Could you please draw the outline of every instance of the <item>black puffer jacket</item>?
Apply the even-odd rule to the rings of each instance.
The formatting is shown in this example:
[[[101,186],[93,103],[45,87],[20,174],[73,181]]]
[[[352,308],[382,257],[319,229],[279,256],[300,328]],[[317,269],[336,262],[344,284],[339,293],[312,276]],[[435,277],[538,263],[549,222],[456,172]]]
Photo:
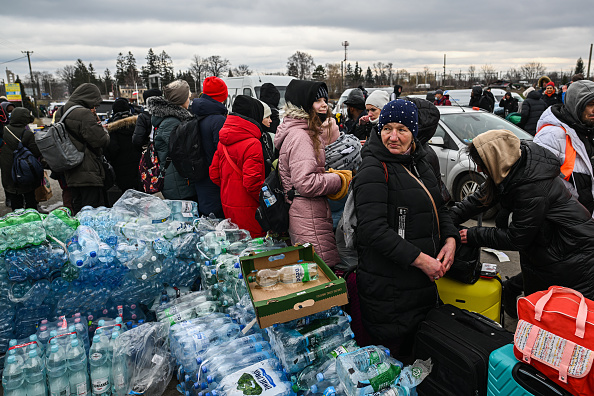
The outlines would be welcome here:
[[[445,239],[449,237],[458,238],[458,233],[452,222],[444,205],[433,169],[427,160],[425,151],[417,140],[416,149],[412,155],[392,155],[384,145],[377,133],[373,133],[362,151],[363,161],[353,185],[358,223],[357,232],[359,263],[357,273],[357,282],[364,325],[371,335],[379,339],[389,339],[413,333],[428,311],[438,304],[438,294],[435,284],[419,269],[411,265],[421,252],[436,258]],[[432,203],[421,185],[406,172],[404,165],[419,177],[430,192],[438,208],[441,240],[438,235],[438,226]],[[404,239],[399,232],[400,212],[404,212]],[[382,161],[386,164],[388,175],[387,183]]]
[[[280,100],[280,92],[273,84],[269,83],[264,83],[261,88],[260,95],[259,99],[270,107],[271,111],[271,125],[265,131],[275,134],[277,129],[280,124],[279,111],[278,109]]]
[[[130,189],[141,189],[141,182],[139,172],[139,163],[142,152],[142,147],[132,143],[132,138],[137,122],[138,116],[133,116],[128,112],[122,112],[114,115],[109,121],[106,126],[110,137],[110,142],[105,154],[114,169],[116,177],[116,185],[123,191]]]
[[[545,103],[547,108],[553,105],[562,103],[560,96],[558,93],[554,93],[550,96],[549,96],[545,93],[542,94],[542,99]]]
[[[505,209],[513,211],[512,222],[507,229],[488,227],[477,227],[469,229],[467,238],[470,245],[488,247],[505,250],[519,250],[527,259],[521,263],[526,295],[541,290],[545,290],[552,285],[566,286],[581,292],[587,298],[594,299],[594,222],[589,213],[568,191],[559,177],[560,162],[552,153],[532,142],[524,142],[521,146],[522,156],[512,168],[508,176],[499,184],[493,205],[499,203]],[[484,209],[478,201],[481,193],[475,193],[456,205],[451,211],[455,223],[463,222]]]
[[[144,111],[138,115],[138,116],[132,138],[132,144],[139,146],[144,146],[148,144],[150,139],[150,135],[152,131],[151,116],[148,111]]]
[[[522,104],[521,115],[521,119],[518,125],[522,128],[527,132],[534,136],[536,133],[536,129],[537,123],[540,117],[544,111],[547,107],[546,103],[541,99],[542,94],[537,91],[533,91],[528,94],[526,100]]]

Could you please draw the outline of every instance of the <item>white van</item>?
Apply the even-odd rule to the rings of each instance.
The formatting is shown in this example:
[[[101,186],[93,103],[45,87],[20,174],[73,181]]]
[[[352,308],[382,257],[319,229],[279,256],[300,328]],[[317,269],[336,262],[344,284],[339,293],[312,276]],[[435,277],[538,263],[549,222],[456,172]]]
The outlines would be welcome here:
[[[272,83],[279,90],[280,94],[279,111],[285,106],[285,100],[284,98],[287,86],[296,77],[286,76],[257,75],[255,76],[229,77],[223,79],[228,88],[229,95],[225,103],[224,103],[228,110],[231,111],[233,100],[239,95],[245,95],[260,99],[260,87],[266,83]]]

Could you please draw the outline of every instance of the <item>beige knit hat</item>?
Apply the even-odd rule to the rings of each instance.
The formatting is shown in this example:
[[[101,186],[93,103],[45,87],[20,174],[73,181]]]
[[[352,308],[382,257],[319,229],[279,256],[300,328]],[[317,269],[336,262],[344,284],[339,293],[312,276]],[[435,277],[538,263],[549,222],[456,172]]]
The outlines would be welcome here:
[[[190,93],[190,88],[188,83],[184,80],[175,80],[166,86],[163,90],[164,97],[171,103],[177,105],[181,106],[188,100]]]

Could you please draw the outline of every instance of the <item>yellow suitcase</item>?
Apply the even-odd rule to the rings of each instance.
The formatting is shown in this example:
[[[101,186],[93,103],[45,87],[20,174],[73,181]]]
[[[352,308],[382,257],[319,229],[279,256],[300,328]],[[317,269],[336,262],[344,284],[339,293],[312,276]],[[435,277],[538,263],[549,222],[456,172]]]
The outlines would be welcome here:
[[[501,324],[501,309],[502,287],[500,279],[488,278],[480,278],[476,283],[471,285],[459,282],[455,280],[444,277],[436,281],[437,286],[441,300],[446,304],[451,304],[457,307],[481,314]]]

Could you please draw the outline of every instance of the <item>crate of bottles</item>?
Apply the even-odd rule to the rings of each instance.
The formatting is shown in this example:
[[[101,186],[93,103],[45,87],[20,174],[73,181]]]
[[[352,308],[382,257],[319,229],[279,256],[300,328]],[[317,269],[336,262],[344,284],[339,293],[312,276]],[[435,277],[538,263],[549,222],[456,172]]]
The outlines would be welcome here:
[[[315,252],[311,244],[307,243],[302,245],[274,250],[240,258],[241,270],[249,292],[260,328],[264,328],[279,323],[284,323],[336,307],[348,304],[346,283],[344,279],[338,278]]]

